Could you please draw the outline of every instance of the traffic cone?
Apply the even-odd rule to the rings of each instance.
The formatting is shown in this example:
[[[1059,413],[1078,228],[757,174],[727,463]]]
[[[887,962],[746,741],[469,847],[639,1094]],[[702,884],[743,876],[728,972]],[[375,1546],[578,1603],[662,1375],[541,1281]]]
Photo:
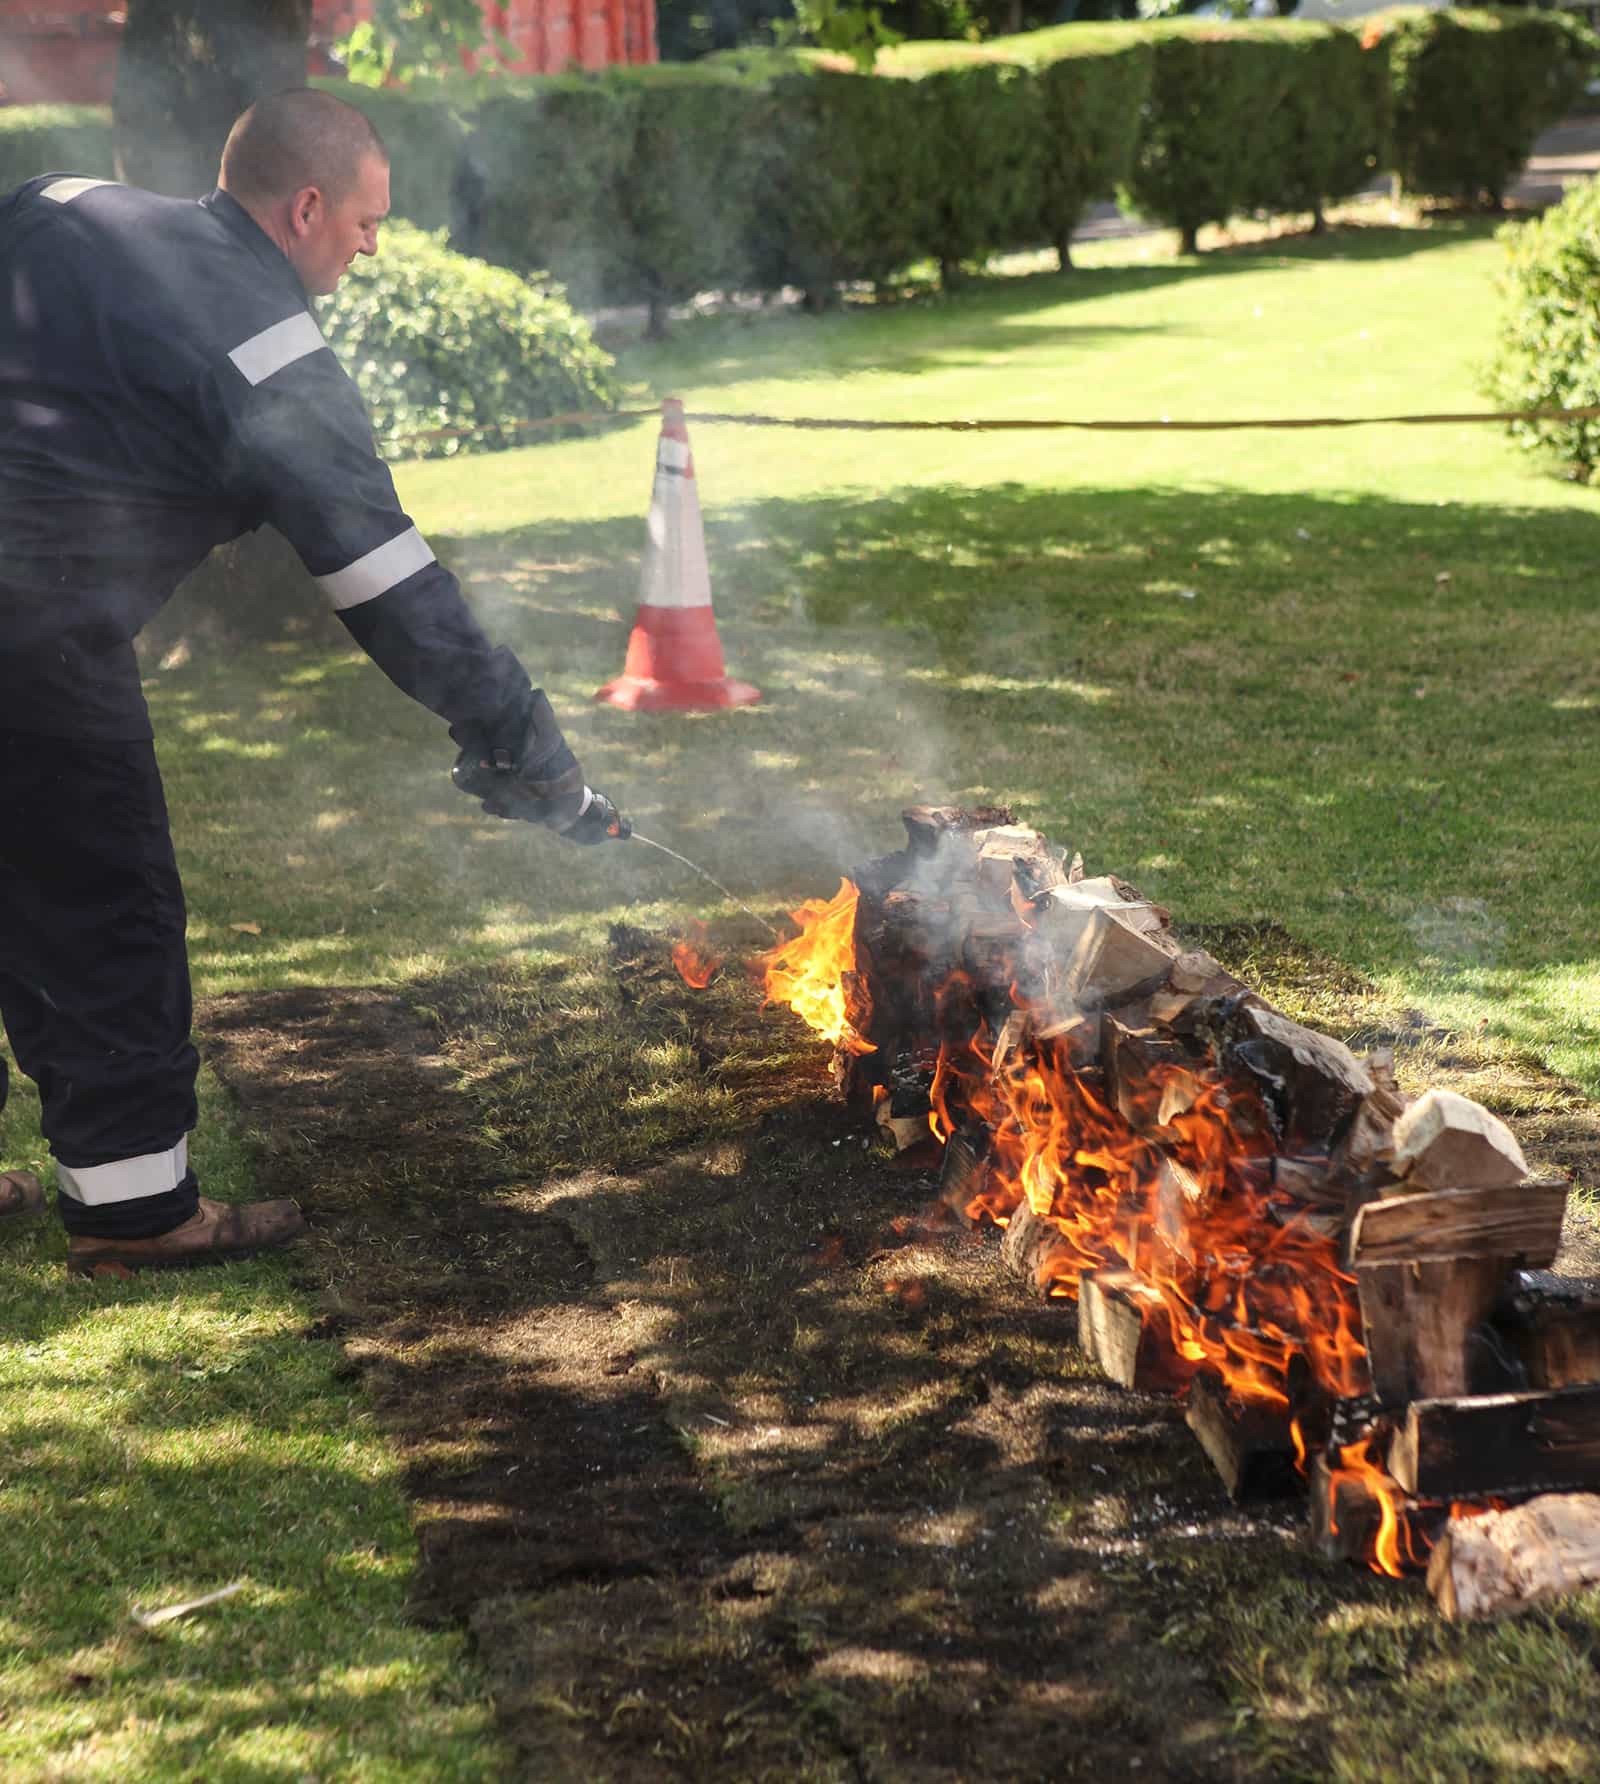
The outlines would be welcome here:
[[[596,692],[595,698],[629,710],[709,710],[751,704],[762,698],[758,688],[728,678],[713,615],[703,524],[681,399],[666,398],[663,409],[638,608],[621,675]]]

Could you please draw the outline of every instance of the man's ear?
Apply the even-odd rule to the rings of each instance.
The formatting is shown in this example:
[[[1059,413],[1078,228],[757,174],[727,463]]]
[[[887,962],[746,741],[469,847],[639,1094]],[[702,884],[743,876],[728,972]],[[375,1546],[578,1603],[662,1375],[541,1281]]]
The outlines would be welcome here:
[[[320,219],[323,208],[323,197],[318,187],[309,186],[296,192],[292,201],[290,215],[291,227],[296,235],[307,233]]]

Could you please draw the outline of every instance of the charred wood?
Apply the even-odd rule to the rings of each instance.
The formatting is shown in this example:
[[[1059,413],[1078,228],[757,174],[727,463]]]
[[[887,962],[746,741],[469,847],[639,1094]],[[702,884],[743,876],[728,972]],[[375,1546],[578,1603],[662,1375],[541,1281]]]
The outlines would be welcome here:
[[[1240,1502],[1291,1496],[1299,1491],[1288,1411],[1262,1402],[1239,1400],[1213,1374],[1203,1372],[1195,1377],[1189,1391],[1186,1420],[1220,1475],[1233,1501]]]
[[[1519,1489],[1600,1487],[1600,1384],[1551,1391],[1413,1401],[1390,1447],[1389,1470],[1407,1491],[1423,1498],[1442,1499],[1489,1495]]]

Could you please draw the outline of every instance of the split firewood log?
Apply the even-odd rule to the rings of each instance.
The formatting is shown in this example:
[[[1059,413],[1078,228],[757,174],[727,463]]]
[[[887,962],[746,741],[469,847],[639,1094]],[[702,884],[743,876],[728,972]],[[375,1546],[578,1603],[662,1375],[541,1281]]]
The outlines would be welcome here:
[[[1455,1092],[1435,1088],[1427,1091],[1397,1117],[1393,1132],[1393,1167],[1408,1189],[1510,1188],[1524,1181],[1528,1168],[1521,1147],[1507,1125],[1479,1104]]]
[[[1055,1285],[1071,1281],[1077,1271],[1077,1255],[1059,1228],[1052,1222],[1035,1214],[1030,1204],[1024,1199],[1012,1213],[1001,1246],[1002,1260],[1012,1273],[1046,1299],[1056,1292]]]
[[[1276,1113],[1289,1150],[1326,1149],[1336,1142],[1362,1102],[1377,1088],[1368,1070],[1343,1043],[1294,1022],[1254,1000],[1239,1007],[1233,1024],[1234,1036],[1224,1055],[1226,1066],[1255,1076]]]
[[[1468,1620],[1515,1612],[1600,1583],[1600,1494],[1546,1494],[1514,1508],[1467,1516],[1453,1515],[1434,1546],[1426,1581],[1443,1616],[1453,1620]]]

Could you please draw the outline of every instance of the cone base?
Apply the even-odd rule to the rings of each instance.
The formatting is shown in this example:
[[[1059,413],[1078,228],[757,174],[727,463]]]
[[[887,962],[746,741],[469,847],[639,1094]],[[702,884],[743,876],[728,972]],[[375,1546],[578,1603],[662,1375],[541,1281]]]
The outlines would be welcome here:
[[[754,704],[762,698],[760,689],[724,676],[713,681],[667,681],[624,674],[597,690],[594,698],[625,710],[663,711],[668,710],[718,710]]]

